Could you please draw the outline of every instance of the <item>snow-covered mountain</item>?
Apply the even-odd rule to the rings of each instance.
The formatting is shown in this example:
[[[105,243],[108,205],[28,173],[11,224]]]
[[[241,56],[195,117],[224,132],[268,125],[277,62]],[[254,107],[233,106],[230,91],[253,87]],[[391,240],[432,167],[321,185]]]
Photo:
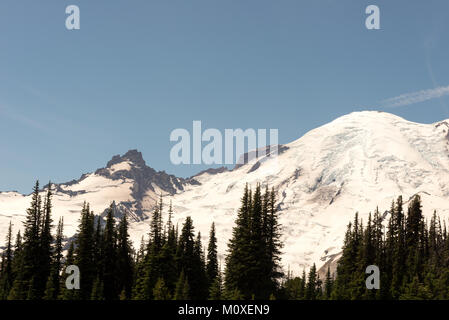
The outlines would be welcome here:
[[[181,225],[186,216],[192,216],[196,230],[200,231],[206,242],[211,223],[215,221],[219,242],[219,253],[222,259],[226,251],[226,243],[230,236],[245,183],[255,186],[257,182],[275,187],[279,201],[280,219],[283,229],[283,265],[296,273],[316,262],[318,268],[340,252],[346,227],[357,210],[365,222],[369,213],[379,206],[381,211],[387,210],[395,197],[403,195],[405,202],[418,192],[423,199],[425,214],[429,216],[436,210],[444,217],[449,216],[449,123],[445,121],[432,124],[421,124],[407,121],[397,116],[387,113],[366,111],[352,113],[311,131],[299,139],[279,148],[279,156],[254,159],[232,170],[222,169],[207,170],[189,179],[178,178],[163,172],[157,172],[146,165],[139,152],[132,150],[122,156],[114,156],[107,166],[92,173],[85,174],[78,180],[56,185],[54,199],[54,219],[64,215],[66,236],[71,236],[75,232],[82,203],[87,200],[95,213],[102,213],[114,200],[120,214],[127,213],[131,218],[130,234],[137,247],[149,229],[149,215],[159,194],[163,193],[165,204],[172,200],[175,220]],[[16,230],[21,227],[31,197],[14,192],[1,192],[0,197],[0,239],[4,238],[10,219]]]

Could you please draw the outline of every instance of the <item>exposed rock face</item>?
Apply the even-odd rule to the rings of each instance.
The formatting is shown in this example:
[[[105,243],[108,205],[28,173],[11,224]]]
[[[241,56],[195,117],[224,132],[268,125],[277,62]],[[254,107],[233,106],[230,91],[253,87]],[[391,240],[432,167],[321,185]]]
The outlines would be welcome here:
[[[157,185],[160,189],[169,194],[173,194],[178,191],[182,191],[186,183],[186,179],[176,177],[176,176],[168,174],[164,171],[157,171],[146,165],[141,153],[136,150],[130,150],[122,156],[116,155],[108,162],[106,167],[98,170],[94,173],[114,180],[125,179],[130,179],[134,181],[134,184],[132,190],[134,199],[141,201],[145,194],[149,190],[156,192],[155,187]]]

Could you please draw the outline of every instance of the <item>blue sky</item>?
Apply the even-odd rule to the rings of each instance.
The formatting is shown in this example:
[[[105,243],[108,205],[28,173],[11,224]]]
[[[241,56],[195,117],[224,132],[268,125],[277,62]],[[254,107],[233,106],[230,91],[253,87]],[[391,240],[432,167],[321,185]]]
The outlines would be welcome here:
[[[170,132],[177,127],[191,130],[193,120],[201,120],[204,128],[279,128],[279,143],[287,143],[298,138],[309,130],[350,112],[360,110],[381,110],[396,114],[409,120],[427,123],[449,118],[449,95],[435,93],[434,88],[449,86],[449,40],[449,2],[445,0],[410,1],[358,0],[156,0],[37,1],[1,0],[0,5],[0,135],[2,139],[0,163],[0,190],[30,191],[34,180],[64,182],[101,167],[114,155],[136,148],[141,151],[149,166],[181,176],[189,176],[203,169],[203,165],[177,166],[170,164],[169,152],[173,144],[169,140]],[[78,5],[81,12],[81,30],[69,31],[65,29],[65,7],[72,4]],[[366,30],[365,25],[365,8],[371,4],[379,5],[381,12],[381,30]],[[393,101],[384,101],[401,95],[429,90],[418,94],[418,100]]]

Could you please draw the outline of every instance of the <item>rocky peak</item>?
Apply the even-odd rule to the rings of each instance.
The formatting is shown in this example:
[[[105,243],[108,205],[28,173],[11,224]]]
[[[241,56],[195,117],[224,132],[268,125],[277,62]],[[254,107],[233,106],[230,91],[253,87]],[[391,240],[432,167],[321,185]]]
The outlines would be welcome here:
[[[114,155],[111,160],[107,163],[107,168],[109,168],[116,164],[126,161],[128,161],[136,166],[141,167],[143,167],[142,168],[146,166],[146,164],[142,156],[142,153],[135,149],[127,151],[123,156],[118,155]]]

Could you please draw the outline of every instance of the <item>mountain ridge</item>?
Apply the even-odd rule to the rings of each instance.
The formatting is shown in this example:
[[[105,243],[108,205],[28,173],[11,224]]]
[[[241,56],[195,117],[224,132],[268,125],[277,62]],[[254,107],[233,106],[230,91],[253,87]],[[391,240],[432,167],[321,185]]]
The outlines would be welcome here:
[[[449,213],[445,200],[449,194],[449,121],[444,120],[430,124],[419,124],[388,113],[373,111],[349,113],[310,131],[298,139],[282,146],[277,158],[254,158],[248,155],[246,163],[231,170],[221,168],[205,170],[189,178],[180,178],[148,167],[139,151],[131,150],[122,155],[114,155],[105,167],[83,175],[77,180],[55,185],[54,206],[56,216],[65,216],[67,236],[75,232],[80,209],[83,201],[89,202],[95,213],[101,214],[114,199],[119,212],[131,216],[130,233],[136,248],[141,238],[148,233],[148,218],[161,192],[166,205],[172,201],[175,214],[173,219],[180,225],[187,215],[192,216],[197,231],[207,236],[211,222],[215,221],[220,241],[219,253],[222,260],[226,252],[226,240],[230,237],[242,190],[246,183],[254,187],[257,182],[274,187],[277,193],[280,221],[283,226],[283,266],[299,271],[315,263],[320,267],[337,255],[342,243],[346,226],[357,210],[363,219],[378,206],[382,212],[387,212],[391,201],[400,194],[407,200],[417,192],[423,196],[425,213],[430,214],[435,209],[446,218]],[[0,196],[0,236],[5,235],[7,220],[13,220],[15,228],[19,228],[29,202],[27,196],[12,192],[2,192]]]

